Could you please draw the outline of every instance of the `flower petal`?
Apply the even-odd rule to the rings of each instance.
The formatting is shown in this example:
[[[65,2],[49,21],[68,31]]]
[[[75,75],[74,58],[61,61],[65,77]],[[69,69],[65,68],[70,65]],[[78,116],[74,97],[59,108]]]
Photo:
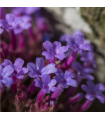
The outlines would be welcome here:
[[[9,65],[5,67],[4,66],[2,74],[3,78],[7,77],[11,75],[13,73],[14,69],[15,68],[11,67],[11,65]]]
[[[28,70],[32,72],[37,72],[37,69],[35,64],[30,62],[27,64],[27,66]]]
[[[97,92],[103,92],[105,89],[104,85],[102,83],[98,83],[97,85],[96,83],[95,90]]]
[[[91,101],[93,101],[95,99],[95,95],[94,95],[87,93],[85,96],[85,98]]]
[[[43,44],[43,47],[49,52],[53,52],[54,51],[53,44],[51,42],[47,41],[46,40]]]
[[[45,51],[41,53],[43,54],[42,55],[46,57],[47,60],[49,60],[54,57],[54,56],[55,55],[50,52]]]
[[[41,81],[38,79],[34,79],[35,83],[36,81],[35,86],[38,87],[42,88],[43,87],[42,83],[43,85],[42,81]]]
[[[67,80],[67,84],[71,86],[76,87],[78,86],[78,82],[76,80],[72,80],[72,79],[68,81]]]
[[[50,90],[54,92],[55,91],[58,89],[55,87],[51,87]]]
[[[81,85],[81,88],[86,92],[88,92],[88,87],[85,85]]]
[[[4,67],[8,65],[11,65],[13,68],[13,65],[11,61],[7,59],[5,59],[3,63],[1,65]]]
[[[38,70],[41,71],[44,66],[44,59],[40,57],[41,58],[36,58],[36,65]]]
[[[42,80],[43,84],[47,85],[48,84],[50,83],[50,75],[46,74],[44,75],[42,75]]]
[[[47,74],[55,73],[57,70],[55,67],[55,65],[56,64],[53,63],[49,64],[41,70],[42,75]]]
[[[55,84],[56,86],[57,81],[54,79],[52,79],[50,83],[47,85],[50,87],[54,86]]]
[[[105,96],[104,95],[100,93],[101,94],[97,94],[96,96],[98,100],[99,99],[101,103],[105,103]]]
[[[56,54],[55,57],[61,60],[62,60],[67,57],[66,56],[64,53],[63,53],[59,54]]]
[[[8,87],[10,87],[12,83],[13,84],[14,83],[13,79],[8,77],[5,78],[1,81]]]
[[[22,58],[17,58],[15,61],[14,65],[15,69],[16,70],[17,70],[21,69],[24,63],[24,60],[20,59]]]

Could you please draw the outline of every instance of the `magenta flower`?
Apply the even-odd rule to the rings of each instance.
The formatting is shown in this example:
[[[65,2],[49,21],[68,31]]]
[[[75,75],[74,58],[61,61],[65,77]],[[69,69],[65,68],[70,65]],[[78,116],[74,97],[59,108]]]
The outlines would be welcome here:
[[[47,51],[42,52],[42,56],[43,55],[47,58],[45,59],[49,59],[47,60],[51,59],[55,57],[61,60],[62,60],[67,56],[63,53],[65,52],[69,49],[68,48],[67,46],[61,46],[61,43],[56,41],[52,44],[51,42],[47,41],[46,40],[43,44],[44,47]]]
[[[56,87],[53,86],[56,85],[57,81],[56,83],[56,80],[52,79],[51,81],[50,79],[50,75],[47,74],[43,75],[42,76],[42,81],[38,78],[33,80],[36,82],[35,85],[36,87],[40,87],[44,92],[49,94],[51,90],[52,91],[56,91]]]
[[[17,58],[14,63],[13,65],[12,62],[10,60],[6,59],[4,61],[2,64],[2,66],[12,65],[10,66],[15,69],[14,70],[14,71],[12,75],[10,76],[14,76],[18,78],[18,79],[22,79],[24,77],[24,73],[25,75],[28,71],[28,69],[24,67],[23,68],[24,60],[20,59],[22,58]]]
[[[30,63],[27,64],[27,68],[28,68],[30,72],[28,74],[30,77],[35,78],[39,76],[43,76],[41,75],[54,73],[58,70],[55,68],[55,64],[54,63],[48,64],[48,65],[44,67],[44,59],[42,58],[36,58],[36,66],[35,64],[30,62]]]
[[[101,103],[104,103],[105,101],[105,97],[102,93],[105,89],[103,84],[101,83],[96,84],[96,85],[92,82],[91,81],[87,81],[87,87],[86,85],[82,85],[81,88],[86,92],[88,93],[85,95],[85,98],[91,101],[92,101],[96,98],[100,100]]]
[[[11,78],[10,77],[11,73],[12,74],[14,70],[14,68],[13,68],[9,65],[5,66],[7,67],[2,68],[1,64],[0,67],[0,90],[1,92],[4,88],[4,84],[8,87],[12,86],[10,85],[14,83],[13,79]]]
[[[65,75],[61,69],[57,69],[57,72],[55,74],[58,76],[54,76],[54,79],[57,80],[58,83],[62,85],[61,86],[64,88],[68,88],[70,86],[68,85],[75,87],[79,86],[78,85],[78,82],[74,79],[72,79],[76,77],[76,75],[74,73],[68,70],[65,71]]]

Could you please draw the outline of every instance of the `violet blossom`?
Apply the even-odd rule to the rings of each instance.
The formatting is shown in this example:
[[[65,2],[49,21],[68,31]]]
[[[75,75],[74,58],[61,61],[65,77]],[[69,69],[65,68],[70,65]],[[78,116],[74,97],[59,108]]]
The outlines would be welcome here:
[[[27,15],[22,15],[24,16],[21,16],[23,22],[20,24],[15,28],[14,29],[15,34],[19,34],[20,33],[24,30],[25,30],[29,29],[32,25],[31,22],[32,18],[31,17]]]
[[[12,8],[11,8],[13,13],[16,15],[19,15],[24,14],[29,15],[34,13],[39,10],[40,10],[40,7],[14,7]]]
[[[92,101],[96,98],[100,100],[101,103],[104,103],[105,101],[105,97],[102,93],[105,89],[103,84],[101,83],[97,83],[96,85],[91,81],[87,81],[87,87],[86,85],[82,85],[81,88],[86,92],[87,92],[85,96],[85,98],[91,101]]]
[[[56,87],[53,86],[56,85],[57,81],[56,83],[56,80],[52,79],[51,81],[50,79],[50,75],[46,74],[45,74],[43,75],[42,76],[42,81],[38,78],[34,79],[35,83],[36,81],[35,85],[36,87],[40,87],[44,92],[49,94],[51,90],[52,91],[56,91]]]
[[[4,61],[1,65],[4,66],[11,65],[12,68],[14,68],[14,71],[12,75],[10,76],[14,76],[18,78],[19,79],[23,79],[25,73],[26,74],[28,71],[29,70],[25,67],[23,67],[24,62],[25,61],[20,58],[17,58],[14,63],[13,65],[12,62],[10,60],[6,59]]]
[[[75,50],[76,50],[80,53],[83,53],[85,51],[91,51],[93,47],[92,46],[90,43],[85,40],[84,35],[81,31],[75,31],[72,36],[69,37],[69,36],[66,37],[65,35],[65,40],[67,41],[67,45],[70,49]]]
[[[84,68],[83,67],[79,62],[75,62],[72,64],[72,68],[77,71],[78,75],[78,77],[76,78],[80,79],[78,78],[83,79],[94,80],[94,77],[91,75],[89,75],[95,71],[91,68],[90,67]]]
[[[79,86],[78,85],[78,82],[74,79],[76,76],[74,73],[68,70],[65,71],[65,75],[61,69],[57,69],[57,72],[54,74],[58,75],[53,77],[56,81],[57,80],[58,83],[61,84],[61,85],[63,88],[67,88],[70,86],[68,85],[75,87]]]
[[[47,51],[42,52],[42,56],[43,54],[46,58],[47,59],[49,60],[53,58],[58,58],[58,59],[62,60],[66,57],[65,53],[68,49],[68,47],[66,46],[61,46],[61,43],[57,41],[56,40],[53,44],[49,41],[45,41],[43,44],[44,47]]]
[[[2,19],[0,20],[0,27],[2,27],[2,29],[5,29],[6,31],[8,31],[17,27],[19,24],[22,24],[23,21],[22,21],[22,18],[21,17],[16,17],[14,14],[11,13],[10,14],[6,14],[6,17],[5,20]],[[1,31],[0,33],[2,33]],[[3,30],[2,31],[3,31]]]
[[[86,65],[89,66],[90,65],[91,66],[92,64],[93,68],[97,68],[96,61],[95,60],[93,51],[90,51],[86,53],[81,56],[81,62],[82,60],[85,64],[86,67]]]
[[[27,64],[27,69],[28,67],[29,71],[28,75],[33,78],[35,78],[39,76],[41,77],[42,75],[47,74],[55,73],[57,70],[55,67],[55,64],[53,63],[51,63],[44,67],[44,59],[40,57],[41,58],[36,58],[36,66],[35,64],[30,62]]]
[[[4,87],[4,84],[8,87],[12,86],[10,85],[14,83],[13,79],[9,76],[13,73],[14,69],[15,68],[13,68],[9,65],[8,65],[5,67],[3,68],[0,64],[0,91],[3,91]]]

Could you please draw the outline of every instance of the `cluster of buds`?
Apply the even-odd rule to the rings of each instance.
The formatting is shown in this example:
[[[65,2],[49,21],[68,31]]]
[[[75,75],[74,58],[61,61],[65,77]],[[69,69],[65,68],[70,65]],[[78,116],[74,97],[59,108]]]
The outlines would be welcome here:
[[[94,54],[93,46],[91,45],[90,41],[85,39],[84,34],[80,31],[76,31],[71,35],[65,34],[60,37],[58,41],[51,42],[50,30],[45,18],[41,12],[41,8],[32,7],[26,8],[8,8],[13,12],[11,13],[5,14],[6,10],[5,8],[0,8],[2,12],[0,20],[0,32],[1,36],[0,43],[0,84],[1,110],[8,111],[24,111],[37,112],[42,111],[40,112],[47,111],[45,112],[52,111],[86,111],[92,104],[95,98],[99,99],[102,104],[105,103],[105,95],[101,92],[105,91],[105,86],[101,83],[94,84],[94,76],[92,75],[97,67],[95,59]],[[83,91],[87,92],[85,95],[79,91],[80,86]],[[81,84],[83,80],[88,85]],[[62,46],[63,42],[67,44]],[[84,101],[82,100],[87,99]]]

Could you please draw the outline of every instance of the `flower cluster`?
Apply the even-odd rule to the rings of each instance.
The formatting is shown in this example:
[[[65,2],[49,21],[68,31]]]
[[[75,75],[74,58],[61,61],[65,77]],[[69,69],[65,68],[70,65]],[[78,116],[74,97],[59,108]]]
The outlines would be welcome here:
[[[101,103],[105,103],[105,95],[101,92],[105,91],[105,86],[101,83],[94,84],[95,79],[93,74],[97,66],[95,59],[93,47],[89,41],[85,39],[84,34],[80,31],[75,31],[72,36],[67,34],[65,34],[60,37],[60,41],[54,41],[53,44],[50,37],[49,39],[50,30],[43,15],[41,13],[41,8],[29,7],[24,8],[22,7],[18,8],[10,8],[13,13],[6,14],[4,19],[1,15],[0,24],[0,33],[2,37],[0,44],[0,86],[1,98],[5,92],[7,86],[10,93],[7,97],[15,101],[16,111],[21,111],[25,110],[32,111],[50,111],[59,110],[61,104],[64,104],[63,109],[66,109],[68,111],[86,111],[90,107],[92,103],[95,98],[99,99]],[[84,98],[84,94],[79,92],[76,95],[76,91],[79,87],[86,92],[85,98]],[[66,90],[66,93],[61,101],[59,105],[58,99]],[[7,30],[10,34],[9,43],[5,36]],[[79,100],[80,101],[86,98],[87,99],[82,105],[78,104]],[[31,15],[35,16],[34,17],[36,27],[32,24],[33,20]],[[87,85],[81,85],[82,81],[86,81]],[[60,42],[66,42],[65,46]],[[79,60],[75,59],[80,56]],[[11,97],[13,95],[16,97]],[[37,96],[35,96],[37,92]]]

